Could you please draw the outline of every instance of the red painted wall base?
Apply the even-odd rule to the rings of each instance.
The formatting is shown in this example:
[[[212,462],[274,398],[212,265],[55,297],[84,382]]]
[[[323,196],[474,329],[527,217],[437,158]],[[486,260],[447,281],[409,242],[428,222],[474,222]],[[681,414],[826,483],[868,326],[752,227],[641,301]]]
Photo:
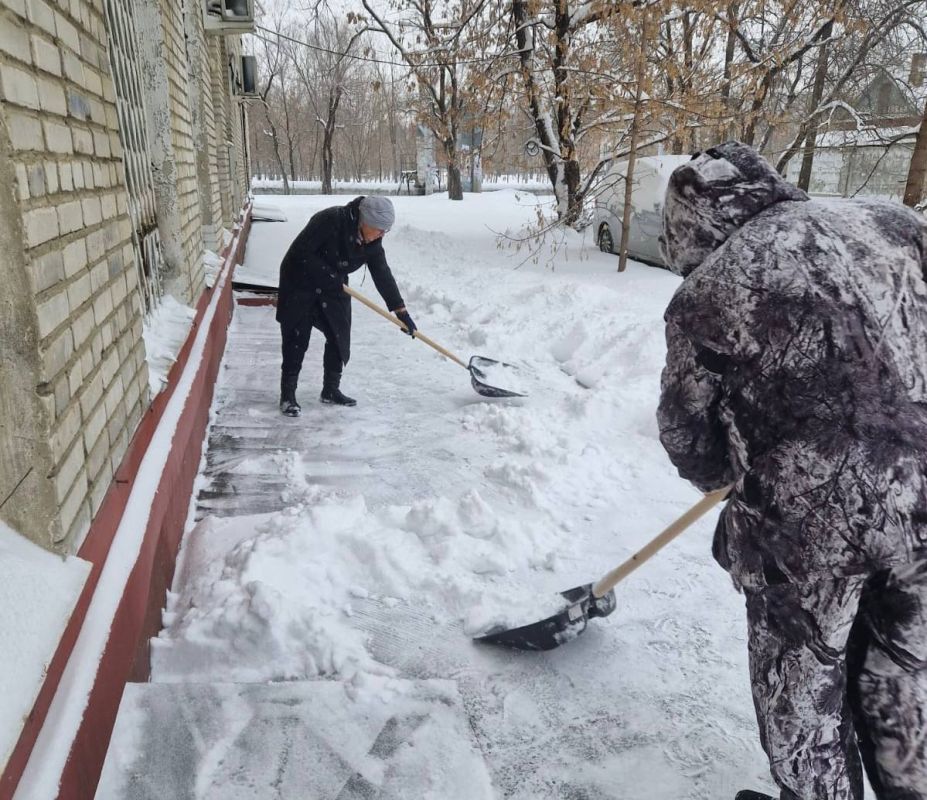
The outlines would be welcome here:
[[[276,297],[241,297],[236,299],[236,304],[243,306],[277,306],[277,301]]]

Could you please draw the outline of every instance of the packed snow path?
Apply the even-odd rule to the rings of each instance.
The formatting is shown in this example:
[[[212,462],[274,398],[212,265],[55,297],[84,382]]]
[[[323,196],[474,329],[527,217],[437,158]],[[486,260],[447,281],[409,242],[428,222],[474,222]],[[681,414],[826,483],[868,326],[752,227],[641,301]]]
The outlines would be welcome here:
[[[99,800],[122,798],[134,800],[175,800],[205,797],[221,800],[310,800],[317,798],[360,800],[434,797],[443,800],[490,800],[493,796],[487,772],[472,737],[455,683],[447,681],[390,681],[362,691],[338,681],[295,681],[271,684],[130,684],[124,694],[114,740],[97,793]]]
[[[664,350],[661,313],[679,280],[663,271],[634,264],[618,276],[615,257],[599,254],[571,234],[548,268],[497,248],[493,231],[530,222],[535,200],[500,192],[449,205],[446,198],[395,198],[399,223],[386,242],[387,255],[418,327],[463,358],[478,353],[522,364],[530,398],[489,402],[471,392],[467,374],[359,305],[354,310],[353,354],[341,387],[360,404],[347,409],[319,405],[322,337],[314,333],[298,393],[304,416],[287,420],[278,413],[279,335],[271,308],[237,307],[218,393],[195,529],[189,532],[163,631],[153,646],[153,679],[160,682],[221,684],[327,680],[345,686],[345,713],[369,717],[371,703],[389,703],[397,681],[416,687],[426,678],[455,683],[475,746],[499,798],[610,798],[636,800],[731,798],[739,787],[769,787],[765,759],[758,746],[747,676],[743,602],[710,556],[712,514],[617,588],[618,610],[609,620],[593,620],[583,636],[547,654],[511,652],[474,644],[468,633],[491,620],[544,608],[553,592],[593,580],[636,550],[699,497],[677,476],[659,446],[654,417]],[[271,278],[286,247],[313,211],[342,198],[279,198],[290,222],[256,224],[240,279]],[[450,760],[422,758],[397,797],[424,797],[469,756],[463,745]],[[430,725],[429,738],[461,741],[454,715]],[[306,702],[298,712],[316,715],[313,731],[326,730],[325,706]],[[331,749],[338,750],[347,734],[333,718],[327,728]],[[200,781],[195,797],[224,797],[221,784]],[[351,286],[379,299],[359,273]],[[340,795],[308,787],[319,800]]]

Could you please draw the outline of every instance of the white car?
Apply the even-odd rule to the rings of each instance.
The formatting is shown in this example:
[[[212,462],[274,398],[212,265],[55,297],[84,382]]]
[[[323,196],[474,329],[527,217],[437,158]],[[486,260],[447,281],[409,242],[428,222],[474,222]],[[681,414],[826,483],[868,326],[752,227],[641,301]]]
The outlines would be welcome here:
[[[636,161],[632,180],[631,211],[629,230],[628,255],[632,259],[659,266],[664,265],[659,243],[662,227],[663,202],[670,175],[679,166],[691,160],[691,155],[640,156]],[[596,196],[593,227],[599,249],[604,252],[617,253],[620,245],[625,194],[624,176],[627,169],[627,161],[614,162],[603,177],[601,189]]]

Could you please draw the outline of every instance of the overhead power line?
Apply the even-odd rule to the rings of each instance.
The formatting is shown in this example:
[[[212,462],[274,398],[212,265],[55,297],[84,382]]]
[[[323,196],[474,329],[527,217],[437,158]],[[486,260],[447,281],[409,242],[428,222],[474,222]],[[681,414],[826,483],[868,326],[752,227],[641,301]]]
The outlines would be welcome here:
[[[315,51],[346,58],[367,62],[407,68],[411,66],[408,62],[402,61],[398,62],[366,56],[352,54],[346,51],[339,51],[311,44],[288,35],[259,25],[255,25],[257,29]],[[510,55],[517,55],[513,52],[494,56],[490,56],[478,58],[455,60],[454,64],[486,63]],[[416,63],[414,67],[448,67],[449,63]],[[263,36],[253,34],[258,38],[272,43],[272,41]]]

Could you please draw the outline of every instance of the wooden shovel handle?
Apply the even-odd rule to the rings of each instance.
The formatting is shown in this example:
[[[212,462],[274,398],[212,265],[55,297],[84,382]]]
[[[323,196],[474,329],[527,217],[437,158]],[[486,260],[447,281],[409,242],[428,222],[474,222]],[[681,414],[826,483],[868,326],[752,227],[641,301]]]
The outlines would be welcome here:
[[[730,485],[709,493],[672,523],[657,536],[623,563],[606,574],[593,587],[593,595],[597,598],[601,597],[632,572],[648,560],[727,496],[734,485]]]
[[[347,285],[343,285],[343,291],[366,306],[390,321],[405,331],[406,327],[396,316],[381,307]],[[417,330],[414,332],[414,338],[418,339],[431,347],[444,356],[465,368],[469,370],[468,365],[463,361],[452,353],[435,342]]]

